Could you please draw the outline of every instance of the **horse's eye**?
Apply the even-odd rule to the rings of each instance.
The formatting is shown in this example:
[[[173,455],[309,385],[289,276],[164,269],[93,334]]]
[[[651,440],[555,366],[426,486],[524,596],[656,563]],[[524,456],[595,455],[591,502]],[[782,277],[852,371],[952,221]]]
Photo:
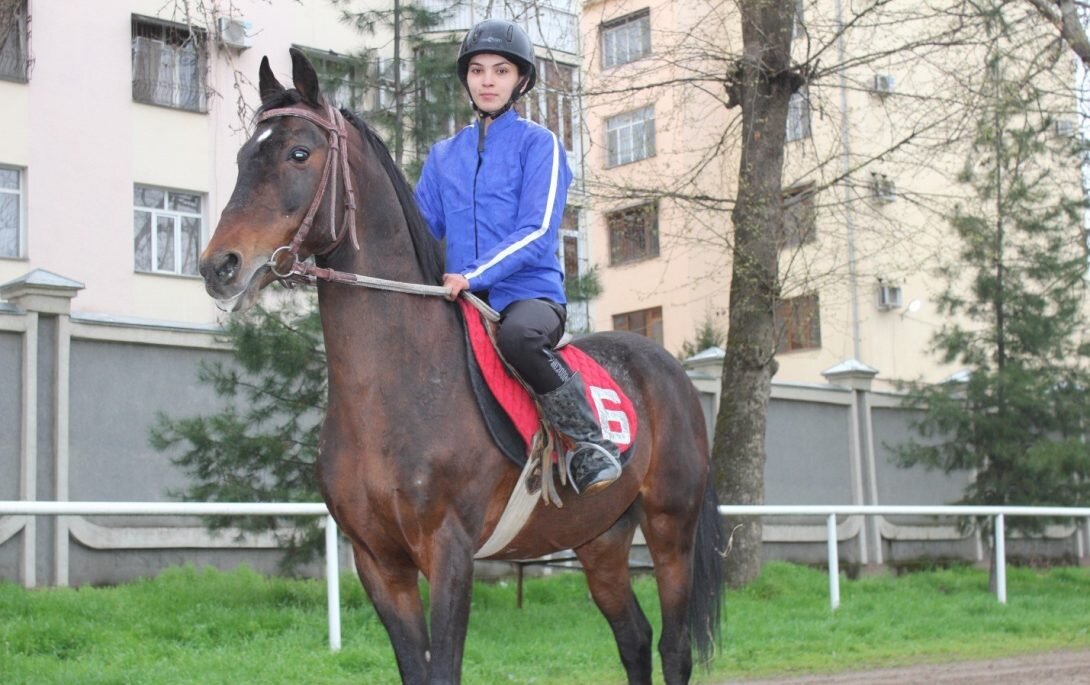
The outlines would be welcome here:
[[[294,161],[299,162],[305,162],[309,157],[310,151],[304,148],[298,147],[291,150],[290,154],[290,158]]]

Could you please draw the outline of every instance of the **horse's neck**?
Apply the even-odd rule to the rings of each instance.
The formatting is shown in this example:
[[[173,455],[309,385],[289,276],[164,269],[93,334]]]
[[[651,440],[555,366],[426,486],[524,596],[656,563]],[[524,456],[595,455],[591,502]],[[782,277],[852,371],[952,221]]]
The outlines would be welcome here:
[[[412,295],[339,284],[320,284],[319,299],[329,370],[331,392],[358,393],[362,387],[381,378],[402,379],[405,392],[419,392],[421,388],[412,384],[422,380],[430,392],[445,392],[446,388],[436,386],[459,382],[459,376],[448,367],[452,366],[464,374],[465,343],[454,305],[439,297]],[[366,212],[361,212],[357,219],[360,249],[354,249],[348,239],[322,265],[344,272],[412,283],[423,283],[424,278],[401,209],[387,179],[365,179],[368,188],[390,192],[376,192],[368,199]]]

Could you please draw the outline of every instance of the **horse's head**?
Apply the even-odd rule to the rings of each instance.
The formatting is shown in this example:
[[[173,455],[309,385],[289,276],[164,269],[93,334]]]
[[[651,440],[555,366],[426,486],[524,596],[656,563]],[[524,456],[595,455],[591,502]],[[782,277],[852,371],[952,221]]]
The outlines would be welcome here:
[[[263,106],[253,134],[237,155],[238,175],[234,191],[200,260],[199,268],[208,292],[223,310],[244,310],[255,302],[261,289],[277,278],[272,262],[301,260],[329,249],[344,233],[334,237],[326,226],[336,227],[348,209],[321,200],[331,192],[354,201],[344,155],[345,126],[340,114],[326,104],[320,92],[317,73],[302,52],[292,49],[294,90],[285,89],[274,77],[267,58],[261,60],[259,86]]]

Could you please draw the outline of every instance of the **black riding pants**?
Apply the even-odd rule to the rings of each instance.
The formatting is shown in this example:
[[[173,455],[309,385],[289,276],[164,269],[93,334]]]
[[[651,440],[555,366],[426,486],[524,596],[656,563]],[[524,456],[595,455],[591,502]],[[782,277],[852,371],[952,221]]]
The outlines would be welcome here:
[[[562,305],[540,299],[515,301],[504,309],[497,334],[497,343],[502,354],[536,394],[543,394],[556,389],[571,377],[571,373],[555,353],[553,349],[563,335],[566,321],[566,308]]]

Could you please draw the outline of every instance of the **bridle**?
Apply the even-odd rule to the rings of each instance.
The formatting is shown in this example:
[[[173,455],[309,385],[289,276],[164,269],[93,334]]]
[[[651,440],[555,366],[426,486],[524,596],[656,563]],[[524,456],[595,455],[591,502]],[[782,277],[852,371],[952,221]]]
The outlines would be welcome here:
[[[288,116],[305,119],[325,130],[329,149],[318,186],[310,206],[290,244],[279,247],[270,256],[269,263],[273,274],[282,279],[291,278],[303,263],[299,258],[300,247],[309,234],[323,198],[329,189],[329,227],[332,244],[317,255],[328,254],[338,247],[346,235],[350,236],[354,249],[360,249],[356,232],[356,194],[348,160],[346,123],[342,114],[333,105],[327,105],[328,120],[303,107],[291,107],[264,111],[256,121],[261,123],[270,119]],[[342,230],[338,236],[336,222],[337,192],[336,174],[339,168],[345,190],[344,211]],[[286,268],[279,267],[278,261],[284,253],[292,259]]]
[[[308,210],[290,243],[277,248],[270,256],[266,265],[277,278],[289,286],[296,282],[313,284],[318,280],[412,294],[446,297],[450,291],[446,287],[403,282],[365,276],[317,266],[299,258],[299,250],[312,228],[315,217],[325,194],[330,191],[329,229],[333,244],[315,255],[323,256],[338,248],[348,234],[355,249],[360,249],[356,232],[356,195],[348,158],[346,120],[334,106],[327,105],[328,120],[303,107],[295,106],[265,111],[257,118],[257,123],[280,117],[291,116],[308,120],[326,131],[329,150],[318,187]],[[344,214],[341,233],[337,233],[336,218],[337,173],[339,169],[345,189]],[[495,322],[501,317],[488,304],[468,291],[464,291],[460,294],[477,308],[488,320]],[[291,260],[286,266],[281,266],[278,261],[285,256]]]

